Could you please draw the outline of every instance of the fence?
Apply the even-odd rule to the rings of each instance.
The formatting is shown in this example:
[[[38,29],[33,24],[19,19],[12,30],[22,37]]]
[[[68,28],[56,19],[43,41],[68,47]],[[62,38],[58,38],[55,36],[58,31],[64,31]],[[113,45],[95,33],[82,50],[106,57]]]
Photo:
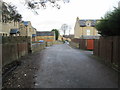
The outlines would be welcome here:
[[[2,67],[13,62],[14,61],[18,60],[20,57],[27,55],[27,54],[33,52],[31,53],[39,51],[43,49],[47,46],[50,46],[54,44],[56,44],[59,42],[51,42],[41,43],[37,43],[31,44],[31,40],[30,37],[21,36],[13,37],[15,36],[7,37],[9,36],[4,37],[3,35],[2,40],[2,44],[0,44],[1,48],[2,48],[2,52],[0,52],[0,55],[2,55]]]
[[[120,43],[120,36],[113,36],[115,37],[109,36],[111,37],[102,37],[98,40],[95,40],[94,43],[94,50],[93,51],[94,55],[98,56],[102,58],[104,59],[102,60],[106,61],[104,62],[110,65],[114,65],[118,66],[120,63],[119,64],[120,58],[120,45],[119,47]]]
[[[87,50],[93,50],[94,46],[93,42],[94,44],[94,39],[79,39],[75,38],[71,40],[70,45],[71,45],[77,48]]]
[[[24,37],[18,36],[20,37],[2,37],[2,45],[1,43],[2,47],[2,66],[4,66],[14,61],[19,59],[20,57],[25,55],[29,53],[30,49],[30,37]]]

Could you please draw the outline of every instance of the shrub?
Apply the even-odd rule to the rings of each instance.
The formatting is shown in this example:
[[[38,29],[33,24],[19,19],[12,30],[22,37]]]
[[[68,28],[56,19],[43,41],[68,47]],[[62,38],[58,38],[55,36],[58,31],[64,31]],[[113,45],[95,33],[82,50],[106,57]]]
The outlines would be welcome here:
[[[120,8],[115,8],[112,12],[106,13],[104,17],[102,19],[101,17],[100,23],[99,21],[96,25],[96,29],[100,32],[98,33],[101,34],[103,36],[119,36],[120,34]]]

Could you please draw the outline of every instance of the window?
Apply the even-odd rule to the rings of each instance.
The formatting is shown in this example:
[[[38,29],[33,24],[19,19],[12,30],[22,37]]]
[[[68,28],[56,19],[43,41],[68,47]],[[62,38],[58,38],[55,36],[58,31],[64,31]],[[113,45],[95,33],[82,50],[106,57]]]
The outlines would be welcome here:
[[[87,21],[86,24],[86,26],[91,26],[91,22]]]
[[[90,30],[87,30],[87,35],[90,35]]]

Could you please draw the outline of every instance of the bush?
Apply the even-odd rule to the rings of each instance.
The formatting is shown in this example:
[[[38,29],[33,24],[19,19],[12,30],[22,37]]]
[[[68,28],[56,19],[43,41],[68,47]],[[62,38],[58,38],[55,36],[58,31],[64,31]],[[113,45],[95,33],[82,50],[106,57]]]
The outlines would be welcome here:
[[[115,8],[112,12],[106,13],[106,14],[102,19],[101,17],[100,23],[99,21],[96,25],[96,29],[100,32],[98,33],[101,34],[103,36],[119,36],[120,34],[120,8]]]
[[[55,40],[58,40],[59,36],[59,31],[57,29],[53,29],[51,30],[55,32]]]

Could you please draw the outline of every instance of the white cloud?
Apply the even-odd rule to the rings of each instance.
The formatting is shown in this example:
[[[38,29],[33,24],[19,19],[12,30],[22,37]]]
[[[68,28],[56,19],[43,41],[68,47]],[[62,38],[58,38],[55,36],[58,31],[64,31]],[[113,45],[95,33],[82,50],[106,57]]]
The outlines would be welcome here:
[[[43,9],[38,10],[39,15],[35,15],[31,10],[26,9],[25,5],[24,7],[24,2],[23,2],[24,0],[8,0],[10,1],[15,4],[18,8],[18,11],[22,14],[23,18],[23,20],[31,21],[31,22],[34,28],[35,27],[37,30],[42,31],[48,31],[54,29],[52,28],[57,28],[58,30],[61,26],[61,25],[65,23],[70,25],[72,26],[72,30],[71,32],[72,34],[74,30],[75,21],[77,16],[82,19],[99,19],[103,16],[104,16],[105,13],[110,10],[114,8],[112,7],[115,6],[117,7],[118,3],[119,0],[71,0],[71,2],[67,4],[62,4],[64,3],[60,2],[61,6],[61,9],[59,10],[55,8],[50,7],[48,3],[48,5],[47,9],[43,10]],[[9,1],[7,0],[5,0],[7,1]]]

